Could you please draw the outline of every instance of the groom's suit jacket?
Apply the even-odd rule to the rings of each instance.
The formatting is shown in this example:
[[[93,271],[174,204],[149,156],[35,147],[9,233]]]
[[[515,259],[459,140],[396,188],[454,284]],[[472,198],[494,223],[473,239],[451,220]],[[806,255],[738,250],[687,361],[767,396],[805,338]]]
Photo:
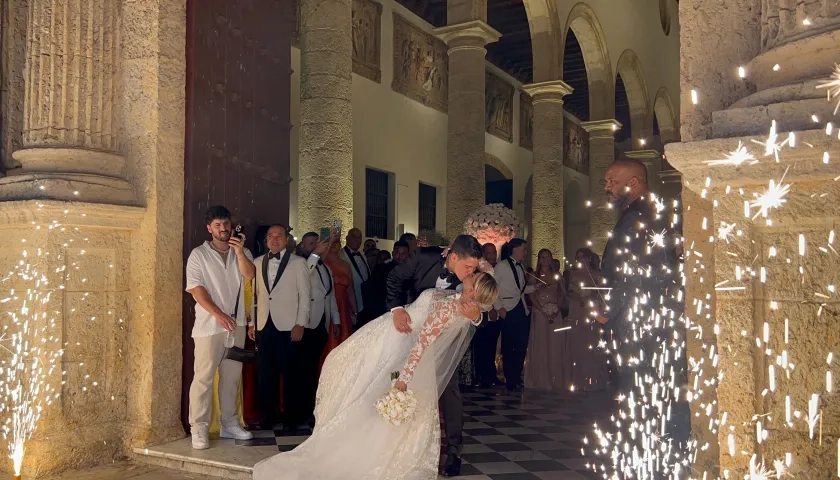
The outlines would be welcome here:
[[[393,269],[389,274],[386,284],[386,305],[389,310],[399,307],[404,306],[403,297],[410,303],[414,302],[423,291],[435,287],[441,273],[444,269],[445,259],[442,255],[443,249],[439,247],[424,247],[419,249],[404,262]],[[449,287],[451,289],[455,288],[461,283],[456,277]]]

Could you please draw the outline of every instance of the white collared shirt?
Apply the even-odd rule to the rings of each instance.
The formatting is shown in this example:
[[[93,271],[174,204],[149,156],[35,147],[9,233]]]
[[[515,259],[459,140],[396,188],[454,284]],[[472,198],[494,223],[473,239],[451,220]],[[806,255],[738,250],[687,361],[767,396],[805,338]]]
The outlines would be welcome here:
[[[188,291],[200,286],[206,289],[214,303],[222,310],[232,316],[236,313],[236,321],[238,326],[246,326],[244,280],[239,270],[237,256],[233,248],[228,250],[226,263],[220,254],[207,241],[192,251],[187,262],[186,271],[186,290]],[[213,316],[200,305],[196,304],[195,308],[196,316],[192,334],[193,338],[205,337],[225,332],[223,328]],[[248,259],[253,261],[253,256],[249,250],[245,248],[245,253]],[[239,293],[239,303],[237,311],[233,312]]]
[[[280,259],[274,258],[270,259],[268,265],[268,281],[270,286],[274,285],[275,278],[279,270],[282,259],[285,254],[286,250],[285,249],[280,252]]]

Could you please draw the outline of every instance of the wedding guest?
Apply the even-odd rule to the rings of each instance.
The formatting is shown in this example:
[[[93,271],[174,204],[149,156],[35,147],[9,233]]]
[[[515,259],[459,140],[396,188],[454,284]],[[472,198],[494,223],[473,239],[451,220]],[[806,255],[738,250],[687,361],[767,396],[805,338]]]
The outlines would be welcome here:
[[[525,295],[534,292],[534,285],[528,285],[525,269],[522,264],[527,253],[526,241],[519,238],[513,238],[507,245],[506,253],[510,255],[497,264],[495,271],[496,279],[500,290],[500,294],[494,306],[502,320],[502,347],[503,367],[507,389],[511,391],[522,391],[522,373],[528,343],[530,327],[529,309],[526,304]]]
[[[367,249],[365,251],[365,259],[371,272],[372,273],[375,268],[378,264],[378,259],[380,250],[374,247],[375,248]]]
[[[355,293],[352,266],[342,258],[340,242],[336,240],[330,244],[329,248],[323,260],[333,274],[334,282],[334,290],[340,318],[340,323],[336,325],[331,323],[329,327],[329,337],[327,345],[324,349],[321,359],[321,364],[330,351],[338,346],[352,334],[353,326],[356,322],[358,312]]]
[[[315,261],[310,278],[310,296],[311,304],[309,321],[305,328],[301,354],[298,358],[301,370],[301,400],[302,410],[309,418],[314,427],[314,413],[316,393],[319,377],[319,364],[322,353],[329,339],[330,325],[334,336],[340,332],[340,314],[335,293],[335,282],[332,272],[320,258],[328,250],[330,243],[329,239],[318,242],[319,235],[314,232],[308,232],[303,237],[300,244],[299,253],[302,257]]]
[[[394,243],[393,252],[393,256],[391,260],[377,265],[374,269],[371,278],[366,284],[366,289],[365,304],[367,305],[365,313],[369,320],[377,318],[388,311],[386,304],[387,284],[388,276],[393,269],[404,262],[409,256],[409,247],[407,243],[400,241]],[[388,253],[386,250],[379,253]]]
[[[500,385],[504,383],[497,377],[496,358],[499,337],[501,333],[501,324],[498,313],[494,308],[483,314],[483,320],[476,332],[473,340],[474,344],[475,366],[481,388],[489,388],[495,385]],[[494,267],[497,263],[497,250],[495,244],[487,243],[482,246],[482,255],[484,260]]]
[[[290,434],[296,432],[306,419],[301,396],[301,379],[303,373],[295,361],[303,347],[301,343],[305,327],[309,324],[310,300],[310,272],[306,261],[292,253],[288,246],[288,228],[282,225],[272,225],[268,230],[266,242],[269,252],[256,259],[257,279],[256,283],[257,311],[256,325],[251,325],[247,334],[256,341],[259,354],[259,374],[261,409],[261,429],[272,430],[276,422],[279,377],[283,374],[283,430]]]
[[[399,241],[408,244],[409,248],[409,255],[413,254],[417,249],[419,245],[416,235],[412,233],[405,233],[400,236]]]
[[[360,312],[364,310],[363,291],[363,284],[370,278],[371,270],[366,260],[366,258],[360,250],[362,246],[362,234],[360,229],[356,228],[352,228],[348,232],[345,239],[345,246],[341,251],[341,255],[343,259],[352,266],[352,284],[355,300],[356,312]]]
[[[533,309],[531,315],[530,337],[527,353],[525,381],[525,387],[554,392],[568,391],[573,384],[573,362],[568,334],[568,330],[556,332],[554,330],[564,326],[562,314],[565,297],[562,280],[553,266],[554,260],[550,249],[541,249],[538,254],[538,262],[535,274],[539,280],[534,283],[535,291],[531,295]]]
[[[377,259],[377,266],[388,263],[390,262],[392,258],[392,254],[386,250],[380,250]]]
[[[372,249],[378,249],[377,244],[377,240],[370,238],[364,241],[363,251],[367,252],[368,251]]]
[[[245,342],[246,322],[244,294],[244,281],[255,278],[255,268],[252,255],[244,246],[245,236],[232,236],[231,214],[224,206],[213,206],[206,211],[205,218],[210,239],[192,251],[188,259],[186,269],[186,290],[196,301],[194,326],[192,332],[194,344],[194,376],[190,388],[189,418],[194,449],[209,449],[209,427],[214,380],[217,370],[219,374],[219,396],[221,415],[220,437],[242,440],[252,439],[252,435],[241,427],[237,413],[236,403],[243,364],[232,360],[225,359],[226,341],[232,337],[234,346],[243,347]]]
[[[599,312],[604,308],[601,298],[602,292],[596,289],[602,284],[602,278],[596,264],[597,256],[589,248],[581,248],[576,252],[574,268],[570,274],[569,297],[569,323],[572,328],[569,332],[570,345],[574,362],[573,383],[576,389],[587,391],[605,389],[608,379],[607,358],[598,346],[601,339],[601,327],[590,314],[594,311]]]

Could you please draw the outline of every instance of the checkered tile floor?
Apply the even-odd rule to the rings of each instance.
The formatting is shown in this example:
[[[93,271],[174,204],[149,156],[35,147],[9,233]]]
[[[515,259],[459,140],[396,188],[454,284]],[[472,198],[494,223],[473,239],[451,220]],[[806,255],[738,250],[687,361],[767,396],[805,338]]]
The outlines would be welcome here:
[[[496,480],[524,480],[531,479],[554,480],[594,479],[601,477],[585,467],[588,459],[581,456],[582,438],[592,431],[592,424],[607,417],[613,404],[611,393],[579,393],[566,395],[526,392],[519,394],[507,393],[503,388],[468,390],[464,392],[464,410],[465,416],[463,464],[460,478],[467,480],[491,479]],[[253,445],[269,445],[276,442],[281,451],[291,450],[304,440],[306,436],[282,436],[280,431],[272,432],[255,432],[256,439],[247,443]]]

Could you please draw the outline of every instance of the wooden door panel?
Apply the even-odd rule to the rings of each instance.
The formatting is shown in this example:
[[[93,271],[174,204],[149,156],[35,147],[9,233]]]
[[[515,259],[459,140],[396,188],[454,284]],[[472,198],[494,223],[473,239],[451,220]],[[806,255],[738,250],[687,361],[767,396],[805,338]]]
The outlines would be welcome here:
[[[187,95],[185,161],[184,262],[193,249],[208,238],[203,213],[209,205],[225,205],[234,215],[234,222],[245,225],[251,249],[256,228],[260,224],[284,223],[288,222],[289,196],[290,75],[292,26],[291,2],[287,0],[187,0]],[[183,370],[182,419],[187,427],[189,386],[192,380],[193,362],[193,346],[191,332],[194,321],[194,300],[185,293],[183,321]]]

